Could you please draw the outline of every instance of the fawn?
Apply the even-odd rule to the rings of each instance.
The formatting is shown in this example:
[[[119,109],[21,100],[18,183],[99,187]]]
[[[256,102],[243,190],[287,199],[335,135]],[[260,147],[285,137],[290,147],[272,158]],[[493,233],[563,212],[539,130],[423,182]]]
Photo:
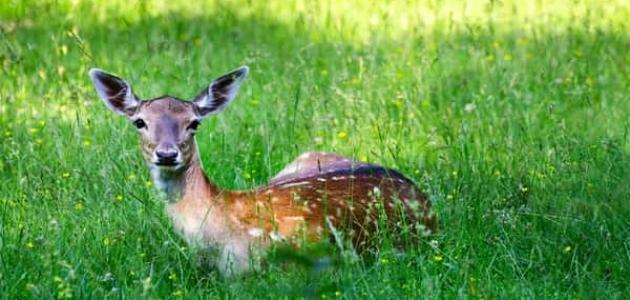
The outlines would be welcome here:
[[[141,142],[141,152],[148,165],[156,187],[165,193],[168,202],[166,210],[175,228],[190,245],[215,252],[213,263],[220,273],[227,276],[245,272],[251,268],[250,261],[255,251],[268,249],[272,243],[282,241],[296,246],[299,240],[314,241],[343,234],[357,247],[361,248],[368,244],[385,218],[388,229],[406,222],[417,235],[436,230],[436,219],[430,211],[430,203],[413,182],[394,170],[353,160],[336,154],[323,152],[307,152],[298,157],[265,185],[246,191],[231,191],[219,188],[209,180],[202,169],[195,138],[195,132],[201,120],[224,109],[234,98],[249,69],[243,66],[216,79],[192,101],[184,101],[168,95],[150,100],[140,100],[133,92],[130,85],[121,78],[98,69],[90,69],[89,74],[99,96],[111,110],[128,118],[137,128]]]

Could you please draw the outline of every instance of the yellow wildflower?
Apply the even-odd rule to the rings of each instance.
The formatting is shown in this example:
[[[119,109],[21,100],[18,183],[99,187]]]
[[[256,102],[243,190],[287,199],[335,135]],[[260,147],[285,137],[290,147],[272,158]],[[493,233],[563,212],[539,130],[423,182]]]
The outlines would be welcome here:
[[[585,81],[585,82],[588,86],[592,86],[593,84],[593,80],[591,79],[593,78],[587,77]]]

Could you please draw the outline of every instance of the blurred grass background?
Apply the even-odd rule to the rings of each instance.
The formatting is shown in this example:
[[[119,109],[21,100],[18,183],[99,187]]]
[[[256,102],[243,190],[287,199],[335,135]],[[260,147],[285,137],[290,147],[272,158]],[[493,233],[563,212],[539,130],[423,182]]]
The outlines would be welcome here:
[[[247,1],[52,1],[4,0],[0,5],[0,217],[0,297],[5,298],[374,298],[627,298],[630,294],[626,279],[630,277],[630,137],[630,5],[625,1]],[[246,188],[263,183],[303,150],[328,150],[396,168],[412,178],[429,193],[441,222],[441,232],[400,258],[384,250],[375,261],[347,262],[319,273],[293,265],[270,265],[269,270],[228,282],[195,265],[195,256],[173,231],[156,196],[141,158],[134,129],[123,119],[109,112],[96,96],[86,76],[88,68],[99,67],[128,79],[140,97],[151,98],[165,94],[191,99],[215,77],[246,63],[252,71],[235,102],[222,114],[204,123],[197,136],[205,170],[221,187]]]

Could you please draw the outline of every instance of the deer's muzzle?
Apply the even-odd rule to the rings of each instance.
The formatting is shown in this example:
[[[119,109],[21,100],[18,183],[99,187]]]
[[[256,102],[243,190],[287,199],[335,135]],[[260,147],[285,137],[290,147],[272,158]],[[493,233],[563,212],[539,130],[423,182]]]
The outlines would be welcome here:
[[[168,144],[166,145],[161,145],[157,147],[154,153],[154,163],[159,166],[176,166],[182,163],[181,155],[181,151],[174,145]]]

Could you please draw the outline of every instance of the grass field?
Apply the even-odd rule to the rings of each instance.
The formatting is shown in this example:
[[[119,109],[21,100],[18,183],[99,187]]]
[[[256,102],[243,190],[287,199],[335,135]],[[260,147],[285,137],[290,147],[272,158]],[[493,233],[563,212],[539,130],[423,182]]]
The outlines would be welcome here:
[[[0,10],[0,299],[54,298],[256,298],[271,299],[300,297],[361,299],[450,298],[629,299],[630,290],[630,4],[626,1],[279,1],[154,1],[4,0]],[[384,249],[375,259],[341,262],[320,272],[297,264],[273,264],[265,271],[229,281],[195,265],[195,255],[173,231],[141,157],[134,127],[109,111],[97,97],[87,77],[87,69],[95,66],[120,75],[130,81],[139,97],[148,98],[168,94],[191,99],[215,77],[245,63],[252,71],[235,102],[222,114],[204,123],[197,134],[204,166],[211,179],[226,188],[249,188],[265,182],[303,150],[329,150],[397,168],[414,180],[431,196],[442,230],[399,257]]]

